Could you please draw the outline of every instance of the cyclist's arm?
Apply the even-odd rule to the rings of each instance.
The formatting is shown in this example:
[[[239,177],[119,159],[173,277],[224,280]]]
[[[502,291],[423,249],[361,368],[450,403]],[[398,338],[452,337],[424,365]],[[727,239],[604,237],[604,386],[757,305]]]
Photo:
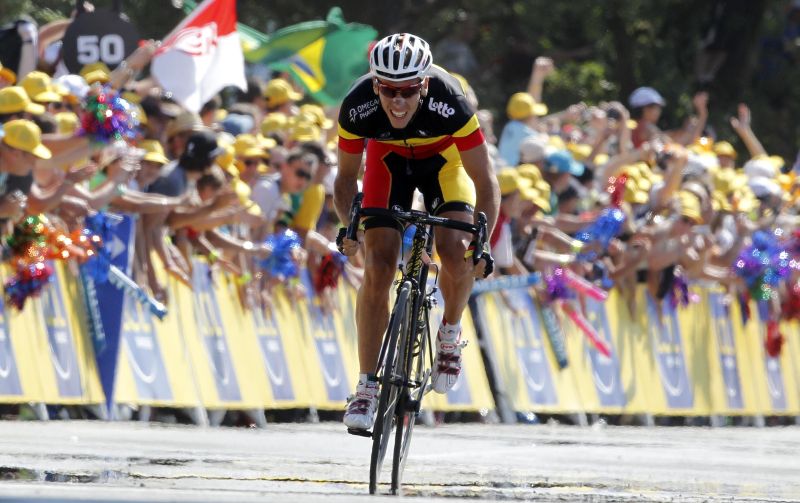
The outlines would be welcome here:
[[[347,152],[340,147],[338,151],[338,172],[334,184],[334,202],[337,213],[341,222],[345,225],[349,225],[349,211],[354,197],[358,191],[357,182],[359,173],[361,166],[362,152],[356,153]]]
[[[476,191],[476,212],[485,212],[487,219],[487,227],[488,235],[492,234],[497,218],[499,209],[500,191],[489,157],[488,151],[485,141],[467,150],[459,151],[465,170],[473,181]]]

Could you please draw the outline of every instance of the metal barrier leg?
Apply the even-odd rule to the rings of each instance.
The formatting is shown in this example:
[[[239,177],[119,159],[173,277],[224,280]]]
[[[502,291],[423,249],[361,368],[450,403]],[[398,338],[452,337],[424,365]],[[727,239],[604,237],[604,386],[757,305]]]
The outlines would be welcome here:
[[[425,426],[432,427],[436,424],[434,413],[431,409],[424,409],[420,411],[420,419]]]
[[[35,403],[31,403],[30,406],[37,419],[41,421],[49,421],[49,415],[46,404],[39,402]]]
[[[224,419],[227,411],[223,409],[208,410],[208,421],[210,426],[216,427],[220,426]]]
[[[197,426],[208,427],[210,424],[209,417],[206,409],[200,406],[184,409],[187,414]]]
[[[268,423],[266,417],[264,409],[251,409],[244,412],[253,420],[258,428],[266,428]]]

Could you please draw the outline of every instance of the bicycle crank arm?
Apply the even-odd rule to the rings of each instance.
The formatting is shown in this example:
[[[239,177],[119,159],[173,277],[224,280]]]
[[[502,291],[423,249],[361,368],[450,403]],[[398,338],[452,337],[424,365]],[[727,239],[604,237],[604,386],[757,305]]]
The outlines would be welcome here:
[[[371,431],[362,429],[349,428],[348,427],[347,432],[352,435],[364,437],[368,438],[372,438],[373,434]]]

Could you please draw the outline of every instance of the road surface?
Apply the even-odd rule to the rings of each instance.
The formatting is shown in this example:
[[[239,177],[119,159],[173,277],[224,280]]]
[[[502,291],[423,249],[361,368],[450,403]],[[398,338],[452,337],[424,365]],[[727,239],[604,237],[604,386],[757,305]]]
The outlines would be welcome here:
[[[468,498],[472,501],[523,500],[556,501],[800,501],[800,427],[751,428],[607,427],[582,428],[558,425],[517,425],[458,424],[417,428],[405,475],[404,498],[422,501],[451,501],[455,498]],[[63,421],[40,422],[0,421],[0,501],[51,502],[75,501],[178,502],[233,502],[298,501],[334,503],[377,499],[367,494],[369,439],[347,435],[340,424],[271,424],[265,429],[206,428],[133,422]]]

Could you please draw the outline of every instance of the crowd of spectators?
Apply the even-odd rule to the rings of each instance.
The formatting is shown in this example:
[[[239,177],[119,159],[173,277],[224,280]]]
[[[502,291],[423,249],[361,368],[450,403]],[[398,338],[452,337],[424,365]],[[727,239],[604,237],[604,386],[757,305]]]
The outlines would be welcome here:
[[[291,258],[300,267],[308,267],[316,291],[332,309],[330,292],[339,273],[355,287],[360,283],[359,258],[345,264],[333,243],[339,225],[331,200],[336,170],[336,110],[318,106],[284,75],[265,82],[249,77],[247,92],[224,93],[207,102],[199,114],[185,110],[145,74],[157,44],[151,41],[139,48],[114,72],[101,63],[85,66],[79,75],[35,70],[22,76],[0,68],[0,119],[4,133],[0,146],[0,210],[4,236],[23,215],[44,213],[70,230],[81,226],[83,217],[101,209],[136,214],[134,278],[160,300],[169,304],[166,275],[192,286],[192,258],[200,256],[237,279],[241,302],[250,308],[268,308],[274,286],[282,283],[292,295],[305,293],[297,278],[272,274],[261,265],[274,251],[267,238],[288,229],[296,233],[303,246],[292,249]],[[791,163],[766,151],[751,127],[751,111],[742,103],[728,125],[707,125],[709,96],[699,92],[693,99],[694,114],[681,128],[664,132],[659,127],[661,110],[668,105],[657,90],[644,86],[619,101],[593,104],[578,103],[553,114],[544,100],[547,76],[555,70],[552,60],[541,56],[534,61],[528,88],[517,93],[510,89],[505,117],[493,117],[462,77],[462,86],[478,112],[502,192],[501,214],[491,242],[499,274],[523,274],[567,266],[593,280],[610,279],[635,312],[637,283],[643,283],[654,298],[665,298],[678,277],[688,281],[712,281],[742,293],[741,281],[732,271],[732,264],[755,230],[798,229],[798,183]],[[93,85],[117,88],[134,108],[141,126],[133,141],[99,144],[79,134],[81,103]],[[572,237],[614,203],[627,215],[622,232],[591,261],[582,259],[588,245]],[[730,126],[745,149],[717,140],[711,131]],[[493,122],[505,123],[497,139]]]

